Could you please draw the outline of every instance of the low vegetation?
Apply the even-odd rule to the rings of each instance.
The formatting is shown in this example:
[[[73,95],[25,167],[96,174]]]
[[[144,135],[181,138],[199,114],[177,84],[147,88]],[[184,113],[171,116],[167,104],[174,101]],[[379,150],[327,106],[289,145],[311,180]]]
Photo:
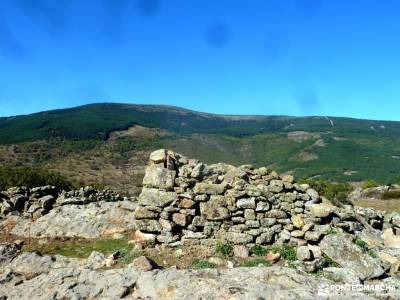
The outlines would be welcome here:
[[[340,267],[340,265],[331,258],[325,254],[323,254],[323,258],[324,258],[329,268],[330,267]]]
[[[7,164],[12,161],[23,166],[49,166],[53,169],[64,170],[70,166],[66,176],[83,181],[93,176],[112,187],[123,188],[120,183],[124,177],[132,177],[123,169],[128,165],[146,164],[137,157],[144,151],[150,151],[160,147],[169,148],[191,157],[196,157],[207,163],[224,162],[240,165],[250,163],[256,166],[268,166],[282,173],[290,170],[299,178],[320,178],[337,182],[360,181],[370,178],[381,184],[385,182],[398,183],[398,176],[400,169],[400,159],[396,159],[400,151],[400,122],[382,122],[341,118],[332,118],[334,129],[325,118],[258,117],[241,119],[200,114],[182,109],[162,106],[141,106],[105,103],[10,118],[0,118],[0,164]],[[122,133],[135,125],[164,134],[136,135]],[[296,142],[288,138],[288,132],[308,132],[308,138]],[[344,197],[340,186],[326,192],[328,197],[333,196],[339,201],[343,201]],[[385,124],[385,130],[378,132],[371,130],[371,126],[377,128]],[[305,154],[316,159],[306,160],[300,158]],[[365,186],[372,186],[376,182],[368,181]],[[81,162],[80,166],[75,165],[77,161]]]
[[[362,250],[367,251],[368,249],[367,243],[361,239],[357,238],[358,239],[355,239],[354,243],[362,249]]]
[[[193,260],[190,266],[193,269],[200,269],[215,268],[216,266],[216,265],[212,263],[207,261],[208,260],[198,259],[197,258]]]
[[[250,259],[244,262],[243,265],[245,267],[256,267],[261,265],[264,266],[271,266],[271,262],[263,258],[257,257],[259,258]]]
[[[230,256],[233,254],[233,246],[229,244],[225,243],[218,243],[216,246],[216,253],[225,257]]]
[[[78,184],[70,181],[65,177],[57,173],[35,167],[22,167],[0,166],[0,190],[4,190],[11,187],[20,186],[25,186],[30,188],[40,186],[49,185],[53,185],[63,189],[69,190],[78,186]]]
[[[265,256],[268,252],[279,253],[283,259],[285,259],[289,261],[294,261],[297,259],[296,248],[286,244],[279,245],[275,245],[267,246],[263,246],[257,245],[252,248],[250,252],[255,255],[258,256]]]
[[[365,180],[367,181],[363,181],[362,186],[361,186],[363,189],[372,188],[379,186],[379,185],[376,181],[372,180]]]
[[[118,263],[124,264],[128,264],[136,257],[141,254],[132,252],[134,245],[130,244],[125,240],[111,239],[97,239],[95,240],[79,240],[61,241],[55,240],[44,243],[36,243],[33,245],[24,246],[23,251],[38,251],[45,255],[61,255],[73,258],[88,258],[92,252],[95,251],[108,255],[118,252]]]
[[[307,179],[302,182],[309,184],[313,188],[321,195],[325,197],[331,201],[335,204],[340,203],[348,203],[348,195],[354,188],[348,183],[332,183],[326,180],[321,179],[317,180]]]

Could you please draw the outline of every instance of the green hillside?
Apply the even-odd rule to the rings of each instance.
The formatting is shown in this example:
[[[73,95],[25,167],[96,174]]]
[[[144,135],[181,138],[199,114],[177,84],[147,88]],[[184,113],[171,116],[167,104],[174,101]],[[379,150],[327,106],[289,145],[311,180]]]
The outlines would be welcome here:
[[[146,157],[150,151],[160,147],[166,147],[210,163],[223,161],[237,165],[248,163],[258,166],[265,165],[272,167],[281,172],[291,171],[300,177],[319,177],[339,181],[358,181],[368,179],[373,179],[379,182],[395,181],[400,175],[400,122],[377,121],[330,117],[247,116],[227,116],[201,113],[169,106],[118,104],[107,103],[86,105],[70,109],[57,110],[16,117],[0,118],[0,162],[4,164],[44,166],[66,174],[76,179],[98,181],[111,186],[129,185],[133,177],[135,182],[140,182],[141,173],[137,171],[146,163]]]

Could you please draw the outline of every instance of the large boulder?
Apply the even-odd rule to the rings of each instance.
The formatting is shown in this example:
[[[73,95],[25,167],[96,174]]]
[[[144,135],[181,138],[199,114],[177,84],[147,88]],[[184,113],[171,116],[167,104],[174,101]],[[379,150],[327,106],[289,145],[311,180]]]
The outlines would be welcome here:
[[[129,201],[119,201],[117,202],[106,202],[92,203],[84,205],[66,205],[52,209],[49,213],[37,219],[32,220],[16,216],[10,217],[2,223],[6,224],[7,221],[15,224],[10,233],[16,236],[25,237],[42,237],[53,238],[57,237],[96,238],[108,236],[118,232],[120,233],[133,231],[135,228],[135,220],[133,216],[137,204]]]
[[[165,169],[163,165],[152,165],[147,167],[143,181],[143,186],[157,188],[167,190],[172,190],[174,186],[175,181],[176,171],[174,170],[170,170],[166,168]]]
[[[335,211],[335,207],[332,205],[326,203],[323,203],[319,204],[313,204],[310,209],[311,209],[311,213],[316,217],[326,217],[328,216]]]
[[[324,254],[325,254],[343,267],[353,270],[361,280],[372,279],[381,276],[384,272],[383,268],[380,265],[378,259],[372,257],[368,254],[363,252],[363,250],[343,234],[332,234],[324,237],[320,244],[320,248]]]

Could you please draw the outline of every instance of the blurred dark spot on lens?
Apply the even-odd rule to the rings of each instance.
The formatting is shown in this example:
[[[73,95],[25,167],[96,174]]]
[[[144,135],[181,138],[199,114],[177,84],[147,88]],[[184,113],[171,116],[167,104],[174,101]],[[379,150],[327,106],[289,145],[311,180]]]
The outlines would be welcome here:
[[[141,14],[145,16],[152,16],[158,13],[160,5],[160,1],[158,0],[136,0],[136,5],[139,12]]]
[[[207,29],[206,36],[207,42],[211,45],[215,47],[222,47],[226,45],[228,41],[229,35],[229,33],[227,27],[223,24],[215,23],[217,24],[210,25]]]
[[[0,56],[1,56],[7,59],[19,60],[25,58],[26,54],[25,47],[17,38],[13,33],[6,23],[0,20]]]
[[[66,10],[66,6],[64,1],[42,0],[16,0],[16,3],[23,13],[29,17],[38,26],[50,33],[56,33],[66,28],[67,24]]]
[[[273,34],[268,37],[265,43],[265,53],[267,61],[272,62],[278,61],[286,56],[288,49],[288,42],[286,38],[280,35],[277,35]]]
[[[320,111],[320,100],[318,96],[314,91],[310,90],[308,91],[302,91],[304,92],[298,94],[296,98],[297,103],[300,110],[303,114],[309,114],[307,115],[314,114],[318,114]]]
[[[321,5],[321,0],[296,0],[297,5],[301,12],[307,17],[313,17],[318,11]]]

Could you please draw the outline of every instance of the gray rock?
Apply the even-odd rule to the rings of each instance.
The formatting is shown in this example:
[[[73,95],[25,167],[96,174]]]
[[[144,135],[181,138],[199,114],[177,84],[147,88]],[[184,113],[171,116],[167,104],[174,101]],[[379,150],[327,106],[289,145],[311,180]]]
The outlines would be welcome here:
[[[343,267],[353,270],[361,280],[364,280],[374,278],[381,276],[384,272],[377,259],[373,258],[369,255],[365,253],[351,241],[341,234],[336,234],[334,235],[328,235],[324,237],[320,244],[321,251],[338,263]]]
[[[253,240],[253,236],[250,235],[245,233],[229,232],[227,232],[225,236],[226,240],[234,244],[244,244],[251,243]]]
[[[131,209],[137,205],[129,201],[120,201],[116,202],[101,202],[78,206],[72,205],[61,206],[53,209],[47,214],[35,220],[28,219],[21,217],[11,217],[3,222],[13,221],[15,225],[11,231],[11,234],[21,237],[49,237],[47,238],[62,237],[99,238],[114,234],[116,232],[127,232],[135,230],[135,220]]]
[[[144,256],[140,256],[140,257],[135,258],[130,265],[131,266],[136,269],[142,271],[149,271],[153,269],[154,267],[154,263]]]
[[[264,201],[261,201],[257,203],[256,210],[258,212],[264,212],[269,210],[270,208],[270,204],[268,202]]]
[[[360,284],[360,280],[357,275],[352,269],[346,268],[329,267],[323,269],[323,273],[324,277],[325,277],[336,282],[338,282],[346,284]]]
[[[164,163],[166,160],[167,151],[164,149],[158,149],[160,150],[153,151],[150,155],[150,160],[154,163],[158,164],[159,163]]]
[[[177,199],[177,194],[174,192],[167,192],[152,188],[143,188],[141,193],[138,198],[138,204],[145,206],[151,206],[164,207],[171,203],[175,200]]]
[[[255,220],[256,217],[255,212],[253,209],[245,209],[244,212],[244,218],[247,220]]]
[[[297,259],[301,261],[308,261],[312,259],[312,255],[310,250],[309,250],[308,246],[301,246],[297,248]]]
[[[195,185],[194,192],[197,194],[217,195],[219,195],[223,194],[226,188],[226,184],[222,183],[222,184],[200,183],[198,183]]]
[[[194,167],[192,172],[191,173],[191,177],[193,178],[200,179],[204,176],[206,172],[205,171],[205,166],[204,164],[200,162]]]
[[[172,219],[174,223],[181,226],[185,226],[187,225],[189,220],[186,214],[179,213],[175,213],[174,215],[173,213]]]
[[[268,230],[270,231],[263,232],[260,236],[256,238],[256,244],[268,244],[272,242],[275,232],[272,230]]]
[[[38,201],[43,208],[47,210],[48,210],[52,209],[54,204],[55,204],[56,200],[56,198],[55,197],[51,195],[47,195],[39,199]]]
[[[132,265],[127,267],[107,270],[92,270],[85,262],[71,263],[61,263],[62,258],[56,258],[55,265],[40,257],[35,259],[51,267],[41,267],[42,272],[37,272],[37,276],[9,271],[0,274],[0,297],[7,299],[87,299],[117,299],[121,298],[134,299],[158,299],[162,298],[171,299],[221,299],[226,298],[280,300],[293,299],[315,299],[319,297],[320,288],[335,284],[335,281],[303,272],[290,268],[275,266],[270,267],[238,268],[219,270],[212,269],[200,270],[179,270],[172,268],[161,270],[141,271]],[[348,290],[336,293],[333,296],[342,299],[372,299],[368,294]],[[138,263],[140,269],[151,269],[146,259],[142,257]],[[29,260],[20,260],[21,270],[32,268]],[[398,283],[392,280],[384,283],[398,286]],[[61,261],[57,266],[57,260]]]
[[[138,219],[148,219],[157,218],[159,214],[159,213],[148,209],[147,207],[139,206],[138,206],[135,211],[134,214],[135,218]]]
[[[143,181],[143,186],[150,187],[158,188],[168,190],[172,190],[174,186],[176,173],[174,170],[170,170],[166,168],[165,169],[163,165],[152,165],[147,167]]]
[[[304,238],[308,241],[318,242],[321,238],[322,237],[322,233],[320,232],[312,231],[309,231],[305,232]]]
[[[136,221],[136,225],[137,229],[146,232],[161,232],[162,228],[162,227],[158,221],[153,219],[142,219]]]
[[[310,196],[312,200],[316,200],[320,198],[319,197],[318,192],[311,188],[310,188],[306,190],[306,193]]]
[[[244,198],[240,199],[236,202],[236,206],[239,208],[246,209],[254,209],[256,208],[255,199],[254,197],[250,198]]]
[[[266,227],[270,227],[276,224],[277,223],[277,219],[275,218],[262,218],[260,221],[261,226]]]
[[[235,257],[243,258],[247,258],[249,255],[249,250],[246,246],[242,245],[235,245],[233,248],[233,253]]]
[[[0,266],[9,263],[19,252],[19,248],[13,243],[0,243]]]
[[[209,201],[205,202],[200,202],[200,210],[202,215],[208,220],[222,220],[228,218],[229,214],[228,208],[224,207],[226,204],[225,198],[221,196],[213,196]]]

